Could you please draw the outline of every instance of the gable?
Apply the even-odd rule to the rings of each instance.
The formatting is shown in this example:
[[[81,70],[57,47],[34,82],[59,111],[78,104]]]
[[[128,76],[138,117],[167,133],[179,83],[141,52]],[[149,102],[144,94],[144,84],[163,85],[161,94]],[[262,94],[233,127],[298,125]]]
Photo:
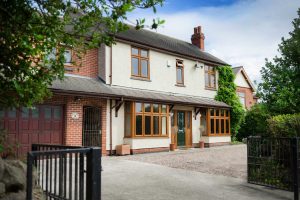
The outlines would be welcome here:
[[[246,78],[242,72],[243,71],[239,71],[236,75],[234,82],[237,86],[242,87],[248,88],[252,88],[251,86],[246,79]]]

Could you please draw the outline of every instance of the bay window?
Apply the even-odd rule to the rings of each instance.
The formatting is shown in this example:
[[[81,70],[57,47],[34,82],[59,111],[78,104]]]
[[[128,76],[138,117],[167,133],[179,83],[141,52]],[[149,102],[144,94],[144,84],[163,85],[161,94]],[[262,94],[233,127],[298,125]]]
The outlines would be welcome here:
[[[166,105],[148,103],[138,102],[126,102],[125,105],[125,137],[168,137],[168,123],[169,117],[168,106]]]
[[[230,135],[230,112],[229,110],[221,109],[208,109],[207,118],[208,125],[207,127],[207,131],[209,136],[221,136]]]

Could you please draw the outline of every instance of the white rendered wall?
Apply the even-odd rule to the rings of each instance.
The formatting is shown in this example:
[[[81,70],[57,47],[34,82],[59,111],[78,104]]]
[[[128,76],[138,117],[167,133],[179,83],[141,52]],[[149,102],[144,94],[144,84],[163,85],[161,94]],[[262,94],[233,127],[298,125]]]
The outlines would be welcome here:
[[[206,137],[208,136],[203,136],[202,139],[205,143],[216,143],[227,142],[231,142],[231,137],[229,136],[214,136]]]
[[[112,58],[113,56],[112,65],[112,84],[118,86],[133,88],[137,88],[172,93],[179,93],[179,94],[213,98],[216,94],[216,91],[212,90],[205,90],[205,83],[204,68],[195,68],[196,61],[194,61],[150,50],[149,49],[150,71],[150,81],[146,81],[136,80],[131,78],[131,45],[123,43],[117,42],[112,48]],[[175,86],[176,82],[176,59],[180,59],[184,61],[184,83],[185,87],[181,87]],[[170,61],[171,67],[167,67],[167,62]],[[109,59],[109,53],[107,53],[107,59]],[[106,50],[110,51],[109,46]],[[107,66],[108,71],[110,66]],[[110,74],[106,72],[107,76]]]
[[[242,87],[251,88],[244,76],[241,72],[241,70],[236,76],[234,82],[237,86]]]
[[[167,138],[124,138],[124,144],[127,144],[131,146],[131,149],[136,149],[151,148],[168,147],[170,147],[169,146],[171,142],[171,138],[169,137]]]

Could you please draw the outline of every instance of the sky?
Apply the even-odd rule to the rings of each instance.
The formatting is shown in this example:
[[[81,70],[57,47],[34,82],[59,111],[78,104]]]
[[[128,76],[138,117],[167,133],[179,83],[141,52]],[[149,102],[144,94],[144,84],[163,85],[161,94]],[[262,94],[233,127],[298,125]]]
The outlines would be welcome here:
[[[243,66],[253,82],[254,80],[261,82],[260,69],[265,63],[265,58],[272,60],[278,53],[277,49],[282,37],[289,38],[289,32],[293,30],[292,24],[292,20],[297,17],[297,11],[300,6],[300,0],[166,0],[164,6],[158,8],[155,15],[152,10],[136,10],[129,15],[129,20],[133,21],[140,18],[145,18],[150,25],[153,18],[158,18],[166,20],[165,24],[158,29],[157,32],[189,42],[193,32],[193,28],[200,25],[205,36],[205,50],[223,60],[233,66]]]

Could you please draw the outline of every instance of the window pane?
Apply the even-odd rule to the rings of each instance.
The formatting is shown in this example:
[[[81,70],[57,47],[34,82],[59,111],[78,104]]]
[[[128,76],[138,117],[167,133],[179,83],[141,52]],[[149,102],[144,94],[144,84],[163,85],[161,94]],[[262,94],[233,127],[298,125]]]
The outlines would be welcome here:
[[[148,51],[146,50],[141,50],[141,57],[148,57]]]
[[[16,110],[17,109],[13,108],[9,110],[8,113],[8,117],[13,118],[17,117],[16,116]]]
[[[223,118],[221,121],[221,133],[223,133],[224,135],[225,131],[225,120]]]
[[[52,60],[56,60],[56,48],[53,48],[51,52],[46,56],[46,60],[50,60],[48,61]]]
[[[209,76],[207,72],[205,72],[205,86],[209,86]]]
[[[22,112],[21,110],[22,114],[22,118],[28,118],[29,116],[29,109],[25,107],[22,107]]]
[[[136,112],[142,112],[142,103],[135,103],[135,108]]]
[[[183,83],[182,70],[182,68],[177,68],[177,83]]]
[[[214,113],[214,109],[210,109],[210,116],[215,116]]]
[[[167,117],[161,117],[162,121],[161,123],[162,131],[162,135],[167,135]]]
[[[145,116],[145,135],[151,135],[151,116]]]
[[[210,126],[211,130],[211,134],[214,134],[214,119],[211,119],[210,123],[211,122],[210,124],[211,128]]]
[[[141,60],[141,76],[146,77],[148,77],[148,61],[146,60]]]
[[[171,126],[175,126],[174,121],[174,111],[172,111],[171,114]]]
[[[201,113],[200,129],[202,135],[205,136],[207,135],[206,122],[206,110],[201,110],[200,114]]]
[[[205,71],[208,71],[208,66],[205,65]]]
[[[5,110],[2,108],[0,108],[0,118],[3,118],[5,114]]]
[[[125,137],[130,137],[131,135],[131,115],[130,113],[126,113],[125,116]]]
[[[138,55],[138,49],[136,48],[132,48],[132,52],[131,50],[132,55]]]
[[[64,54],[65,62],[66,63],[71,63],[72,59],[72,55],[71,50],[65,50]]]
[[[162,105],[162,113],[166,113],[167,111],[167,106],[166,105]]]
[[[40,108],[36,107],[31,110],[32,116],[32,118],[36,118],[35,119],[39,117],[39,109]]]
[[[230,132],[229,127],[229,120],[227,118],[226,123],[226,133],[229,133]]]
[[[132,58],[132,71],[133,75],[138,75],[139,74],[138,69],[138,59],[136,58]]]
[[[210,87],[215,87],[215,76],[214,75],[210,75]]]
[[[154,113],[158,113],[159,111],[159,104],[153,104],[153,111]]]
[[[225,116],[223,115],[225,114],[223,109],[221,109],[220,112],[221,116]]]
[[[147,103],[144,103],[144,106],[145,112],[151,112],[151,104]]]
[[[54,119],[61,119],[61,109],[59,108],[54,108]]]
[[[189,112],[187,112],[187,128],[190,128],[191,118],[191,113]]]
[[[219,116],[219,110],[216,110],[216,114],[214,115]]]
[[[142,116],[141,115],[137,115],[136,118],[136,135],[142,135]]]
[[[46,119],[51,119],[51,108],[47,107],[44,109],[45,114],[44,112],[45,118]]]
[[[216,134],[220,133],[219,132],[219,126],[220,120],[218,119],[216,119]]]
[[[153,134],[155,135],[159,135],[159,116],[153,116]]]

